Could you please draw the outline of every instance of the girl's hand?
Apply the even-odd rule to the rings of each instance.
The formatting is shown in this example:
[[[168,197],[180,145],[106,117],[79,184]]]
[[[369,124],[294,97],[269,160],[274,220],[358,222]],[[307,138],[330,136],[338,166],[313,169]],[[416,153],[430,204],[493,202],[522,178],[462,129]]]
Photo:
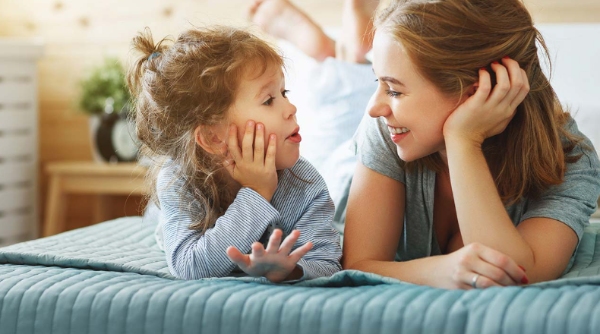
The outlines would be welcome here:
[[[266,249],[258,242],[253,243],[251,247],[253,251],[248,255],[243,254],[235,247],[231,246],[226,250],[228,257],[250,276],[263,276],[273,282],[280,282],[286,280],[297,267],[297,263],[313,246],[310,241],[295,250],[291,252],[293,246],[299,238],[300,232],[295,229],[281,244],[282,231],[278,229],[273,232],[270,238]],[[301,278],[300,274],[297,278]],[[293,277],[288,278],[293,280]]]
[[[445,139],[465,139],[480,146],[485,139],[503,132],[513,117],[519,104],[523,101],[530,89],[526,72],[520,68],[517,62],[505,56],[501,64],[497,62],[492,63],[491,67],[496,74],[497,84],[492,90],[490,74],[483,68],[479,70],[479,83],[476,92],[460,105],[446,120],[443,131]]]
[[[265,154],[264,136],[265,138],[264,125],[260,123],[256,124],[256,135],[254,121],[248,121],[242,143],[242,150],[238,147],[237,128],[234,124],[230,126],[228,140],[228,159],[224,162],[225,167],[232,177],[244,187],[251,188],[262,196],[268,201],[270,201],[277,187],[277,173],[275,164],[276,146],[276,136],[273,134],[269,136],[268,147]]]
[[[523,284],[527,284],[529,282],[524,269],[518,265],[513,259],[504,254],[493,249],[478,243],[472,243],[454,252],[447,255],[446,268],[440,272],[448,273],[446,278],[445,276],[443,287],[454,289],[462,289],[485,288],[496,286],[513,286]]]

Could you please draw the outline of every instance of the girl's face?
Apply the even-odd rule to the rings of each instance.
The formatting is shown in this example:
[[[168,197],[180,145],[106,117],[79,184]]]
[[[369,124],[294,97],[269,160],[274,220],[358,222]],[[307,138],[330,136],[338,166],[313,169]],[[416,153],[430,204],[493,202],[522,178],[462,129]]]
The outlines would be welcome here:
[[[281,68],[275,65],[269,65],[266,71],[257,78],[256,73],[251,73],[242,79],[236,94],[236,98],[228,113],[228,123],[237,125],[240,148],[246,128],[246,123],[250,120],[264,124],[265,134],[265,153],[270,133],[276,135],[276,169],[280,170],[292,167],[300,157],[299,148],[301,138],[296,118],[296,107],[287,99],[286,95],[284,74]]]
[[[399,157],[405,161],[413,161],[439,151],[445,156],[445,147],[443,133],[443,127],[446,120],[453,110],[458,106],[459,98],[452,98],[443,94],[429,81],[424,78],[416,69],[401,45],[390,34],[383,31],[376,31],[373,43],[373,69],[378,81],[378,88],[371,98],[367,109],[370,117],[383,117],[387,123],[390,137],[396,145]]]

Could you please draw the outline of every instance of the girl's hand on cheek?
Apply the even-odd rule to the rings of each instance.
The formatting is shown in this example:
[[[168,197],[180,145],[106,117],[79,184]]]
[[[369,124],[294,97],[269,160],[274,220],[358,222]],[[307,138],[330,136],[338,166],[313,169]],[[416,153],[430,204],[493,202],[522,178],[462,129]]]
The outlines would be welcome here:
[[[263,276],[273,282],[280,282],[286,280],[301,278],[301,272],[297,272],[297,277],[290,277],[293,272],[298,268],[297,263],[312,247],[312,243],[309,242],[299,247],[292,252],[293,247],[300,235],[299,231],[295,230],[281,243],[282,231],[278,229],[272,233],[266,250],[261,243],[255,242],[251,247],[251,253],[247,255],[241,253],[236,247],[230,246],[226,251],[229,258],[250,276]]]
[[[465,140],[476,145],[481,145],[485,139],[503,132],[514,116],[517,108],[529,92],[529,85],[526,73],[515,60],[504,57],[501,64],[495,61],[491,66],[496,75],[497,81],[496,87],[491,86],[490,74],[483,68],[479,70],[479,85],[475,93],[464,101],[448,118],[444,125],[443,132],[446,140]]]
[[[264,125],[260,123],[256,125],[256,133],[255,131],[255,121],[248,121],[242,142],[242,149],[238,146],[237,128],[234,124],[230,126],[228,140],[228,147],[230,159],[226,160],[224,164],[231,176],[244,187],[251,188],[262,196],[268,201],[270,201],[277,187],[277,173],[275,164],[276,146],[276,138],[274,134],[270,135],[266,152],[265,151],[265,140]]]

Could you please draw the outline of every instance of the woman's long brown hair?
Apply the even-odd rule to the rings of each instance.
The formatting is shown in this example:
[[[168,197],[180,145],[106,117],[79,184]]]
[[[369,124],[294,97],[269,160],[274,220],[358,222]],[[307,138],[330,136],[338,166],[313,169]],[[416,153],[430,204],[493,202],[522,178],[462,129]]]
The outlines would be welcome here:
[[[538,55],[538,45],[544,50],[546,61],[550,64],[547,49],[541,34],[533,25],[530,15],[520,0],[395,0],[379,13],[375,23],[376,29],[390,34],[400,43],[420,73],[443,93],[452,96],[462,96],[467,88],[478,81],[478,69],[507,56],[517,61],[527,74],[531,89],[504,132],[485,140],[482,148],[501,197],[505,204],[513,203],[524,197],[537,197],[550,186],[562,183],[567,163],[577,161],[579,156],[568,155],[581,139],[564,129],[570,114],[565,112],[541,67]],[[438,172],[445,167],[440,155],[436,153],[406,165],[407,169],[427,167]]]

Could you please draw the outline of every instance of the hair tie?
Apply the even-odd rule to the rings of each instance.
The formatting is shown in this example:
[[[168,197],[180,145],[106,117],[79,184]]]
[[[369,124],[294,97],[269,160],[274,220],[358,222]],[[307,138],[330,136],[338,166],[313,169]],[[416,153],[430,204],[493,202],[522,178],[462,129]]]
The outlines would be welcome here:
[[[153,52],[148,58],[148,61],[150,61],[156,57],[160,55],[160,52],[156,51],[157,52]]]

